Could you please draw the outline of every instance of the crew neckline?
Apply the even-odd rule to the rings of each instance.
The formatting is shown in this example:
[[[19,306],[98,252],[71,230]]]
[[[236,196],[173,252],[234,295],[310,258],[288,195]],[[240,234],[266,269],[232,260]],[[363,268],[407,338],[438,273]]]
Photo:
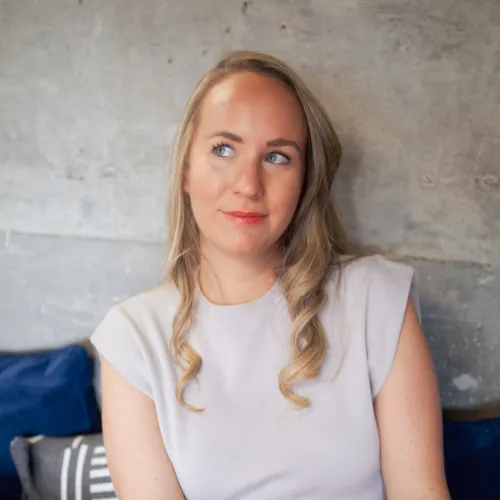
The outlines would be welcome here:
[[[196,296],[198,309],[198,313],[204,321],[221,321],[242,322],[246,323],[256,320],[262,319],[267,311],[275,305],[281,296],[281,286],[278,279],[273,284],[262,296],[250,301],[238,304],[228,304],[222,305],[211,302],[203,293],[198,282],[196,288]]]

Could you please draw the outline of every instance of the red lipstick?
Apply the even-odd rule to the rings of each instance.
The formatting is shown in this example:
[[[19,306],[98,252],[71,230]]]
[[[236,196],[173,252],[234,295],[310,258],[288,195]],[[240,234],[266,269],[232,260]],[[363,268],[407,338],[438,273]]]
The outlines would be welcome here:
[[[263,220],[267,215],[257,212],[230,211],[227,212],[223,212],[226,216],[235,222],[241,224],[251,225],[252,224],[257,224]]]

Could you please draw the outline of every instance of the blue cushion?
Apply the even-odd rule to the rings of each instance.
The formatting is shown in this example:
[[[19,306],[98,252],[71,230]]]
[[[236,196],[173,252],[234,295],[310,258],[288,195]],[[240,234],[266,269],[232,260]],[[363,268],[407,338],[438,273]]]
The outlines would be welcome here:
[[[500,498],[500,476],[499,472],[500,456],[500,418],[474,422],[446,422],[444,426],[444,442],[446,474],[452,500],[469,500],[474,499],[493,500]]]
[[[0,479],[2,498],[9,498],[7,494],[20,496],[21,486],[10,453],[10,442],[16,436],[31,436],[41,434],[53,436],[67,436],[83,433],[98,432],[100,428],[100,418],[92,388],[93,366],[92,360],[82,345],[72,345],[55,351],[31,354],[0,355]]]

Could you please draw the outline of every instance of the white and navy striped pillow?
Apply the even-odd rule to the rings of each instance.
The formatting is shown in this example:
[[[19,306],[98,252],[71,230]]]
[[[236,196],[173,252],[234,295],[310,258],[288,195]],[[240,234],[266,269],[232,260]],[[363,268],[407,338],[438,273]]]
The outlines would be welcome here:
[[[15,438],[11,444],[11,453],[23,486],[24,500],[112,500],[117,498],[110,478],[105,451],[101,434],[93,434],[66,438],[54,438],[42,436],[34,438]]]

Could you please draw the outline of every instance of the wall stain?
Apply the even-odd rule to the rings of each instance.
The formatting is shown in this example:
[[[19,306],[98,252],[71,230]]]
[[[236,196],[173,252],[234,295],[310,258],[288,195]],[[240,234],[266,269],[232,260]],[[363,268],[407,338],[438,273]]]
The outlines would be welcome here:
[[[87,198],[83,198],[80,203],[81,211],[82,214],[84,219],[88,218],[93,214],[95,206],[92,200]]]
[[[173,60],[173,58],[171,57],[167,59],[167,64],[172,64]]]
[[[230,34],[231,32],[231,27],[227,27],[225,30],[225,34]]]
[[[241,10],[242,14],[245,15],[246,15],[250,2],[251,1],[245,1],[242,3]]]
[[[500,177],[495,175],[487,174],[476,176],[474,180],[475,184],[479,189],[487,191],[500,191]]]
[[[453,379],[453,384],[458,390],[463,391],[473,390],[478,388],[479,384],[478,380],[468,374],[461,374],[461,375]]]
[[[66,175],[67,179],[72,180],[80,181],[80,182],[85,180],[84,176],[80,175],[77,175],[75,174],[70,173]]]

